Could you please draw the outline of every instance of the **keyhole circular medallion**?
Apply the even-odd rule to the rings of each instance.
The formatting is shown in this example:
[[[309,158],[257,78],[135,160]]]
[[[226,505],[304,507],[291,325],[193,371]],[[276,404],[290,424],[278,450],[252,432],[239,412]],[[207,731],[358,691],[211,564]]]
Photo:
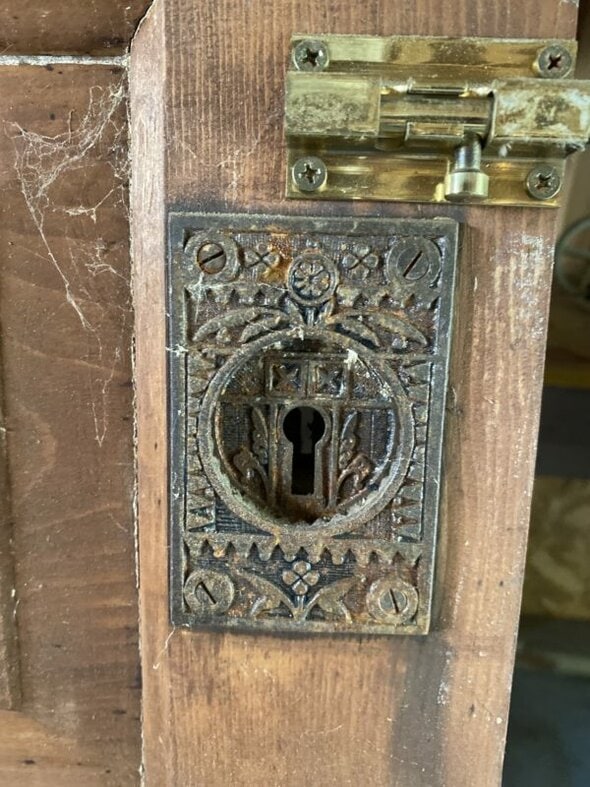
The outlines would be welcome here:
[[[203,468],[220,498],[235,515],[267,533],[293,538],[308,537],[316,533],[328,536],[353,531],[380,512],[395,496],[411,461],[414,440],[413,417],[409,400],[394,370],[364,345],[349,337],[314,327],[280,330],[250,342],[225,363],[209,382],[199,413],[197,440]],[[305,438],[301,433],[300,413],[311,417],[311,433]],[[301,470],[292,473],[286,446],[297,448],[292,457]],[[305,463],[311,464],[313,447],[315,467],[306,474]],[[299,428],[299,438],[295,441],[293,431]]]

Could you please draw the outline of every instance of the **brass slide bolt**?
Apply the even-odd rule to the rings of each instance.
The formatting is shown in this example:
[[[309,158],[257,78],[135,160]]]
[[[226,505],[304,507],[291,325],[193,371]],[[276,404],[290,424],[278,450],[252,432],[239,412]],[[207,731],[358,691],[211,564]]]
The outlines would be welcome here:
[[[489,181],[488,175],[481,171],[481,156],[482,148],[480,138],[475,134],[466,135],[464,142],[454,150],[454,162],[452,170],[445,178],[445,196],[447,200],[457,202],[486,199],[488,195]]]

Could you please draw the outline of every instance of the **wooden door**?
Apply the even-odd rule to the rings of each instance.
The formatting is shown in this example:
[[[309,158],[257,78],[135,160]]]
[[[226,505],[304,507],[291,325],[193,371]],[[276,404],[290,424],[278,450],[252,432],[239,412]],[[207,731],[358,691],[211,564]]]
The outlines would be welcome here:
[[[0,11],[0,180],[0,308],[3,423],[0,432],[3,529],[0,534],[0,785],[155,785],[378,785],[467,787],[500,783],[526,538],[542,373],[555,216],[551,211],[364,204],[287,204],[283,197],[283,83],[290,35],[296,32],[573,38],[577,19],[577,3],[542,0],[495,4],[481,0],[418,0],[414,3],[341,0],[161,0],[120,3],[9,0]],[[381,216],[452,216],[462,224],[461,272],[448,409],[441,533],[433,631],[424,638],[249,636],[173,629],[168,614],[166,363],[164,277],[166,208],[187,203],[201,210]],[[130,173],[132,230],[127,202]]]
[[[536,37],[574,34],[575,15],[567,4],[418,3],[411,6],[378,0],[365,4],[252,0],[248,3],[170,0],[154,7],[134,41],[131,57],[132,156],[135,169],[132,189],[134,284],[136,316],[141,640],[142,644],[145,769],[148,784],[310,784],[489,785],[500,782],[526,539],[542,372],[555,214],[530,210],[331,203],[286,203],[283,196],[284,147],[282,137],[283,83],[291,33],[444,34]],[[199,210],[382,216],[452,216],[462,223],[462,246],[445,450],[441,537],[434,631],[425,638],[293,638],[187,631],[170,627],[167,609],[166,375],[164,301],[165,213],[168,206],[187,204]]]

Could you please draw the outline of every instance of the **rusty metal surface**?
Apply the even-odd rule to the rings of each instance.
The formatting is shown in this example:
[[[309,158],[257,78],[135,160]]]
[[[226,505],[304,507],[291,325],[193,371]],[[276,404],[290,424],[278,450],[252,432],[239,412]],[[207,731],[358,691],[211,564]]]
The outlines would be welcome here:
[[[450,220],[342,219],[206,214],[177,211],[169,217],[169,326],[171,542],[171,613],[174,624],[193,627],[205,624],[232,628],[314,632],[426,633],[429,627],[437,521],[441,449],[456,256],[456,223]]]

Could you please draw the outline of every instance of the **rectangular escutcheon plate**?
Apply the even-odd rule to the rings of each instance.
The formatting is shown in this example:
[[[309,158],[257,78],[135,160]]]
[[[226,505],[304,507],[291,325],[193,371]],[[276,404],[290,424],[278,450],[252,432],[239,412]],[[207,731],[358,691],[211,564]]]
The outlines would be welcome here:
[[[293,217],[205,214],[177,211],[169,215],[169,327],[171,558],[171,616],[175,625],[290,632],[425,634],[429,629],[439,496],[443,423],[456,260],[456,223],[447,219],[421,220]]]

